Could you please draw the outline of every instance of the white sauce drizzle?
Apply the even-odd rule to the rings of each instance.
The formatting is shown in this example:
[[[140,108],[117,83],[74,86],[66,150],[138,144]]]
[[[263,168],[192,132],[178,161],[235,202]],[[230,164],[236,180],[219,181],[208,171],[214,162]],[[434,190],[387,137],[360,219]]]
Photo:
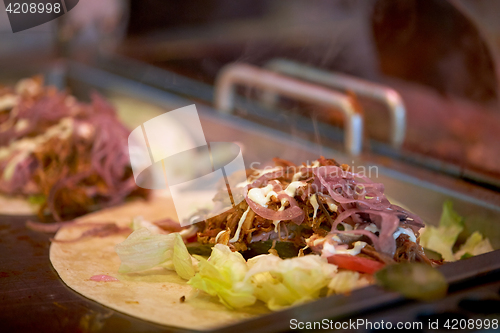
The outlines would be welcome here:
[[[359,254],[361,251],[367,244],[366,242],[358,241],[354,243],[354,247],[351,249],[338,249],[333,245],[327,242],[326,241],[323,245],[322,255],[325,256],[330,256],[334,254],[345,254],[354,255],[352,256]]]
[[[253,188],[249,190],[247,195],[249,199],[258,204],[264,207],[268,208],[268,202],[272,196],[279,196],[276,192],[272,190],[274,185],[269,184],[265,187],[261,188]],[[297,181],[292,181],[283,192],[293,198],[296,194],[296,192],[299,187],[307,185],[307,182]],[[277,210],[282,212],[285,208],[286,199],[281,199],[281,207]],[[278,226],[281,220],[274,220],[273,223],[275,226],[275,232],[278,232]],[[236,232],[238,233],[239,228]],[[229,241],[232,242],[232,240]]]
[[[0,160],[8,157],[13,153],[17,153],[6,166],[3,173],[3,178],[8,181],[12,176],[18,164],[22,162],[25,159],[39,147],[44,145],[49,139],[56,137],[65,140],[70,136],[73,130],[73,120],[70,118],[62,118],[59,123],[48,128],[45,133],[35,137],[26,138],[12,142],[8,147],[0,148]]]
[[[330,196],[324,195],[323,198],[325,199],[329,209],[332,212],[337,212],[338,208],[334,201],[333,200]]]
[[[278,233],[278,226],[281,221],[282,220],[274,220],[273,223],[275,226],[274,232]],[[283,211],[285,209],[285,205],[283,205],[287,202],[286,199],[282,199],[281,202],[281,207],[277,210],[279,211]]]
[[[353,228],[350,224],[344,222],[340,222],[340,225],[341,223],[344,227],[344,230],[346,231],[350,231],[354,229]]]
[[[284,191],[286,194],[293,198],[296,194],[296,192],[299,187],[307,185],[307,183],[306,182],[298,181],[293,181],[295,182],[291,182]]]
[[[292,178],[292,182],[294,181],[298,181],[302,176],[302,172],[298,171],[300,172],[295,173]]]
[[[272,190],[274,185],[270,184],[265,187],[261,188],[253,188],[248,191],[248,197],[253,201],[261,206],[266,207],[268,202],[273,195],[277,197],[279,195]],[[306,182],[297,181],[289,184],[283,192],[293,198],[295,196],[296,192],[299,187],[307,185]],[[282,203],[283,206],[283,200]]]
[[[253,188],[249,190],[248,195],[249,198],[256,203],[264,207],[267,207],[267,203],[269,200],[273,195],[277,197],[277,193],[273,191],[272,192],[273,186],[274,185],[270,184],[263,188]]]
[[[368,225],[368,226],[364,229],[373,233],[379,232],[379,230],[377,226],[375,225],[377,224],[372,223]]]
[[[320,166],[320,162],[318,160],[314,160],[316,161],[313,161],[312,165],[307,165],[307,167],[314,168],[316,168]]]
[[[319,205],[317,201],[317,195],[315,194],[311,196],[310,197],[310,202],[314,209],[314,212],[313,219],[315,219],[317,215],[317,210],[318,212]]]
[[[220,231],[216,236],[215,241],[216,244],[218,241],[218,240],[222,234],[226,232],[226,230],[224,230]]]
[[[234,242],[238,241],[240,234],[242,225],[246,218],[249,211],[250,211],[250,207],[248,207],[246,211],[243,214],[238,223],[238,226],[235,234],[234,237],[229,240],[230,243],[234,243]]]
[[[399,227],[395,232],[393,235],[394,239],[397,239],[401,234],[405,234],[408,235],[411,241],[416,243],[416,238],[412,230],[410,229]]]

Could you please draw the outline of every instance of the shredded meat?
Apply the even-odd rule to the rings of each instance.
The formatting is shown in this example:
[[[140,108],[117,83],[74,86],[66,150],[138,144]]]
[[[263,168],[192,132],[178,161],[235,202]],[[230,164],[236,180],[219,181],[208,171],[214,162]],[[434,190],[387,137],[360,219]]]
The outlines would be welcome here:
[[[374,249],[371,245],[367,245],[362,249],[361,250],[361,254],[365,255],[371,259],[374,259],[385,264],[390,264],[395,262],[395,260],[387,255],[380,253]]]
[[[44,220],[47,209],[56,221],[72,218],[96,209],[113,205],[124,201],[126,197],[133,196],[146,197],[149,192],[136,186],[130,165],[127,146],[129,130],[119,121],[112,106],[96,93],[92,94],[90,104],[80,103],[66,92],[59,91],[53,87],[44,87],[41,78],[21,80],[15,89],[0,89],[0,97],[5,103],[13,98],[12,104],[0,113],[0,192],[12,195],[37,196],[42,199],[39,217]]]
[[[245,220],[242,225],[238,241],[227,243],[233,250],[242,251],[246,250],[254,237],[262,241],[267,240],[276,240],[294,243],[298,247],[304,247],[306,243],[305,239],[314,234],[325,236],[331,228],[332,220],[336,216],[336,212],[330,212],[324,207],[317,210],[316,218],[313,218],[314,210],[309,200],[309,189],[312,175],[312,171],[304,171],[298,180],[305,181],[309,180],[308,185],[298,189],[294,198],[299,206],[305,213],[304,223],[297,225],[290,221],[281,221],[277,228],[272,221],[255,214],[252,210],[249,211]],[[243,201],[235,207],[221,214],[208,219],[199,224],[200,230],[197,235],[197,241],[202,244],[215,244],[217,235],[224,230],[228,231],[229,237],[221,236],[217,239],[219,243],[224,243],[235,235],[241,217],[248,208],[247,201]],[[277,178],[284,189],[293,181],[294,176],[301,168],[306,170],[306,165],[298,166],[286,160],[274,158],[275,165],[282,168]],[[281,206],[281,202],[273,195],[268,207],[277,211]],[[335,160],[322,157],[320,163],[327,165],[339,165]],[[324,202],[321,198],[317,201],[323,206]],[[290,203],[284,202],[286,208]],[[219,197],[218,193],[214,201]],[[251,175],[250,179],[256,177]]]
[[[421,262],[432,266],[433,264],[431,260],[427,258],[422,247],[418,244],[410,240],[408,235],[401,234],[396,241],[397,248],[395,253],[394,258],[397,262]]]
[[[274,162],[278,166],[267,173],[255,172],[249,176],[249,181],[261,189],[270,184],[276,192],[267,195],[266,210],[278,212],[289,209],[292,204],[303,212],[303,219],[297,224],[292,220],[274,221],[263,217],[276,216],[268,213],[259,215],[255,213],[261,207],[249,205],[248,198],[237,205],[219,215],[207,219],[201,223],[197,238],[198,242],[205,244],[221,243],[227,245],[234,251],[245,251],[252,242],[276,241],[293,243],[299,249],[307,246],[308,250],[321,255],[325,241],[342,249],[351,249],[358,240],[368,244],[357,255],[386,264],[404,261],[423,262],[430,265],[434,263],[426,257],[421,246],[410,241],[408,236],[402,233],[395,243],[396,253],[381,250],[380,232],[373,233],[360,227],[371,223],[378,224],[369,211],[365,212],[355,203],[335,201],[332,189],[318,181],[317,175],[314,171],[316,167],[327,167],[322,170],[339,168],[344,171],[349,171],[349,165],[340,165],[334,160],[321,157],[312,165],[297,166],[283,159],[275,158]],[[347,216],[341,221],[344,229],[337,229],[332,234],[332,228],[339,225],[338,216],[349,210],[357,210],[361,212]],[[292,199],[283,190],[296,181],[302,182],[295,191]],[[397,222],[409,225],[417,236],[419,227],[416,222],[412,225],[407,219],[401,222],[401,217],[397,216]],[[398,211],[403,218],[408,215],[401,208],[394,206]],[[371,184],[372,189],[380,188],[380,184]],[[241,220],[246,211],[246,218]],[[333,166],[338,168],[327,168]]]

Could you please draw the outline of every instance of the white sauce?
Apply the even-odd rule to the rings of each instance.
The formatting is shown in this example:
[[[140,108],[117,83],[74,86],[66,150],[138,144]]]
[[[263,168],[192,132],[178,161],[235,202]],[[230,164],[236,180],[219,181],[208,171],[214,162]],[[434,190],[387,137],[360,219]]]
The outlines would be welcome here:
[[[274,232],[278,233],[278,226],[281,221],[282,220],[274,220],[273,223],[275,226]],[[277,210],[279,211],[283,211],[285,208],[285,203],[287,202],[286,199],[282,199],[281,202],[281,207]]]
[[[295,173],[292,178],[292,181],[296,181],[300,179],[302,176],[302,172],[298,171],[300,172]]]
[[[273,189],[273,185],[269,183],[266,187],[260,188],[253,188],[249,190],[247,195],[249,199],[263,207],[268,207],[268,203],[271,197],[274,196],[278,197],[278,195]],[[296,194],[296,192],[299,187],[307,185],[306,182],[299,181],[295,181],[290,183],[284,191],[288,195],[293,198]],[[281,199],[281,207],[277,210],[282,211],[285,209],[286,199]],[[273,223],[275,226],[275,232],[278,232],[278,226],[281,220],[274,220]],[[239,228],[236,233],[239,235]],[[230,242],[234,242],[231,239]]]
[[[307,167],[314,168],[316,168],[320,166],[320,162],[318,160],[314,160],[316,161],[313,161],[312,165],[307,165]]]
[[[248,207],[246,211],[243,214],[238,223],[238,226],[235,234],[234,237],[229,240],[230,243],[234,243],[234,242],[238,241],[240,234],[242,225],[244,222],[246,218],[249,211],[250,211],[250,207]]]
[[[220,231],[216,236],[215,241],[216,244],[218,241],[218,240],[222,234],[226,232],[226,230],[224,230]]]
[[[338,208],[334,201],[333,200],[329,195],[325,195],[323,193],[322,196],[325,200],[329,210],[332,212],[337,212]]]
[[[325,256],[330,256],[334,254],[345,254],[354,255],[352,256],[359,254],[361,251],[367,244],[366,242],[358,241],[354,243],[354,247],[351,249],[336,249],[335,246],[327,242],[326,241],[323,245],[322,255]]]
[[[299,187],[307,185],[307,183],[306,182],[298,181],[293,181],[295,182],[291,182],[284,191],[286,194],[293,198],[296,194],[296,192]]]
[[[67,139],[71,135],[73,128],[73,120],[70,118],[63,118],[59,123],[47,129],[45,133],[32,138],[30,137],[15,141],[7,147],[0,148],[0,160],[8,157],[13,153],[17,152],[18,153],[7,165],[3,173],[3,179],[9,180],[12,176],[18,164],[22,162],[25,159],[39,147],[43,145],[52,138],[57,137],[63,140]]]
[[[332,212],[337,212],[338,208],[334,201],[333,200],[330,196],[324,196],[325,199],[329,209]]]
[[[397,239],[401,234],[405,234],[408,235],[411,241],[416,243],[416,238],[412,230],[410,229],[399,227],[395,232],[393,235],[394,239]]]
[[[317,201],[317,195],[315,194],[310,197],[310,202],[314,209],[313,221],[316,218],[319,205]]]
[[[379,230],[377,226],[375,225],[377,224],[372,223],[366,227],[365,230],[369,231],[373,233],[379,232]]]
[[[249,190],[248,194],[248,198],[249,198],[256,203],[264,207],[267,207],[267,203],[269,200],[273,195],[277,197],[277,193],[273,191],[272,192],[273,186],[274,185],[270,184],[263,188],[253,188]]]
[[[346,231],[350,231],[354,229],[353,228],[350,224],[342,222],[339,223],[342,224],[344,226],[344,230]]]
[[[249,190],[248,195],[249,198],[256,203],[266,208],[268,202],[272,196],[278,196],[278,194],[273,191],[273,185],[269,183],[266,187],[260,188],[253,188]],[[293,198],[295,196],[296,192],[299,187],[307,185],[308,184],[304,182],[297,181],[289,184],[284,191],[286,194]],[[284,202],[282,200],[282,207]]]
[[[302,172],[299,171],[293,175],[292,182],[299,180],[303,175]],[[316,168],[320,166],[320,165],[319,161],[315,160],[317,161],[313,161],[312,165],[306,165],[306,167],[311,168]]]

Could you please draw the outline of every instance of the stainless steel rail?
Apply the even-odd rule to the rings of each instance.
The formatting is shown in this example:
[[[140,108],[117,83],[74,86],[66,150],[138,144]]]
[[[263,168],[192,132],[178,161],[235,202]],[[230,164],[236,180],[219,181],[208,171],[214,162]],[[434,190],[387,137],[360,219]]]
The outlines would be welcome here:
[[[363,119],[355,110],[350,99],[344,94],[316,85],[304,82],[265,70],[245,64],[231,64],[226,66],[220,71],[215,83],[215,108],[220,111],[226,113],[230,113],[233,111],[235,102],[235,85],[244,85],[262,89],[269,92],[308,102],[330,106],[341,111],[345,117],[346,122],[345,135],[345,148],[348,153],[352,155],[357,155],[361,152],[363,133]]]
[[[398,92],[388,87],[343,74],[330,72],[291,61],[283,59],[274,59],[267,63],[265,67],[276,72],[330,87],[347,91],[351,91],[361,96],[367,97],[381,102],[386,105],[390,113],[391,123],[391,143],[393,147],[398,148],[404,143],[406,124],[406,110],[403,102]],[[272,104],[274,99],[272,95],[265,96],[266,104]]]

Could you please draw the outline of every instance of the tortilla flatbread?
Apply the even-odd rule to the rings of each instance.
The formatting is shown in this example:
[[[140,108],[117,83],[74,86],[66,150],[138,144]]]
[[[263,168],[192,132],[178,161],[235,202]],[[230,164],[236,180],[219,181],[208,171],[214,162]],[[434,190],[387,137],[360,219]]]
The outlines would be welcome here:
[[[114,235],[102,238],[94,237],[71,243],[52,242],[50,250],[50,259],[53,266],[63,281],[71,288],[86,297],[113,309],[142,319],[164,325],[197,330],[207,330],[223,326],[255,316],[269,312],[263,303],[238,311],[228,309],[215,298],[195,291],[174,272],[160,268],[138,273],[126,274],[118,274],[120,260],[114,249],[115,245],[125,240],[127,235]],[[168,217],[175,218],[175,210],[171,199],[157,197],[149,202],[138,201],[93,213],[79,219],[79,223],[115,222],[118,226],[128,226],[134,216],[141,215],[147,220],[152,221]],[[58,240],[69,240],[78,238],[89,226],[61,228],[54,238]],[[113,282],[96,282],[88,279],[93,276],[102,274],[112,276],[120,280]],[[180,298],[186,296],[186,301],[181,303]]]
[[[16,196],[7,196],[0,193],[0,214],[3,215],[21,216],[32,215],[36,215],[39,209],[39,206],[31,203],[25,198]]]

